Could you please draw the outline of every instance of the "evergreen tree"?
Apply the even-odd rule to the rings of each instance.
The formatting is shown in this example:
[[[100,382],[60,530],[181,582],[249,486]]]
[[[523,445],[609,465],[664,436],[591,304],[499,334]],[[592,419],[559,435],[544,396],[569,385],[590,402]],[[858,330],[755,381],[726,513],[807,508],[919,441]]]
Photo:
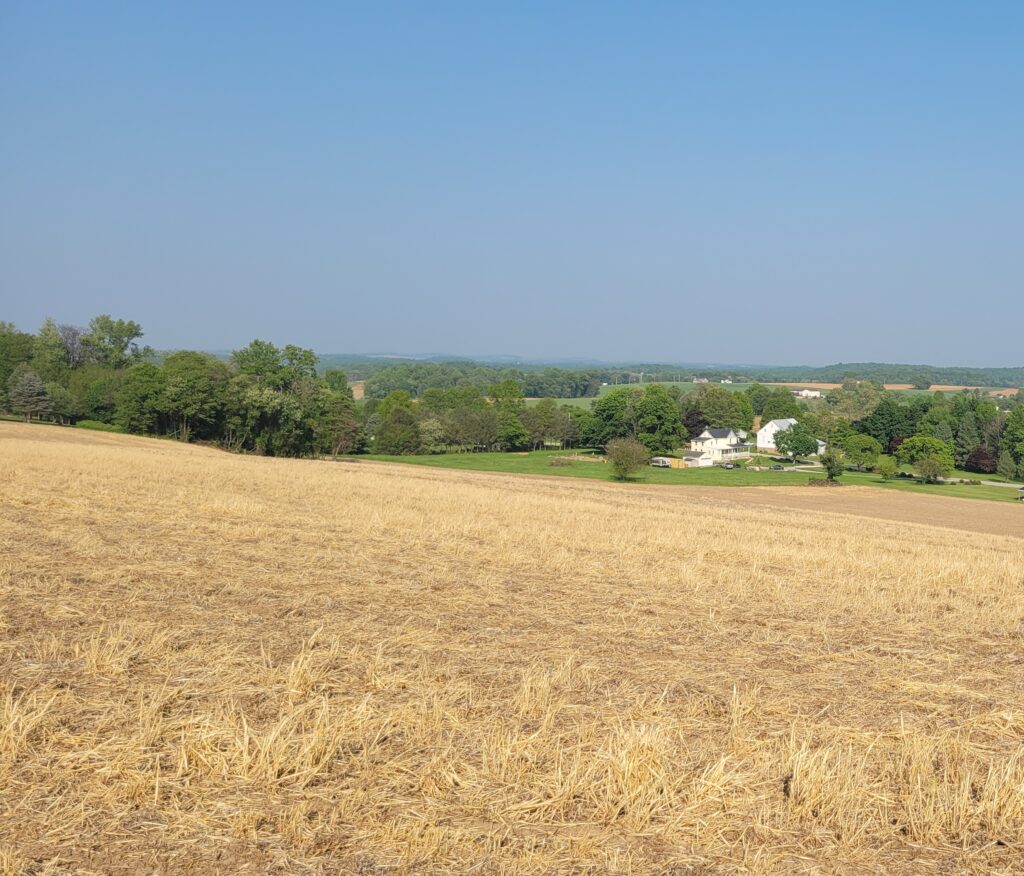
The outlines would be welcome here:
[[[1017,473],[1017,466],[1008,448],[1004,448],[1000,453],[996,469],[997,473],[1006,479],[1013,479]]]
[[[976,420],[973,411],[967,411],[962,417],[958,426],[954,448],[954,455],[957,465],[962,467],[970,455],[981,443]]]
[[[40,417],[49,415],[51,411],[51,405],[44,383],[37,373],[27,365],[22,363],[14,370],[8,381],[8,393],[9,405],[12,411],[23,416],[28,423],[33,417]]]

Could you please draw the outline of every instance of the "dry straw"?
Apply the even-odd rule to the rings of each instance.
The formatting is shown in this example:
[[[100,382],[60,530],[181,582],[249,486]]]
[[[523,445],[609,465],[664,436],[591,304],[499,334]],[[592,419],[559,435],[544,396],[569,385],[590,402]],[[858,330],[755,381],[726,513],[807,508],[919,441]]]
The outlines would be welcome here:
[[[589,483],[241,457],[165,442],[4,424],[0,428],[0,874],[126,873],[896,873],[1020,873],[1024,865],[1024,539],[740,503],[724,491],[711,498]]]

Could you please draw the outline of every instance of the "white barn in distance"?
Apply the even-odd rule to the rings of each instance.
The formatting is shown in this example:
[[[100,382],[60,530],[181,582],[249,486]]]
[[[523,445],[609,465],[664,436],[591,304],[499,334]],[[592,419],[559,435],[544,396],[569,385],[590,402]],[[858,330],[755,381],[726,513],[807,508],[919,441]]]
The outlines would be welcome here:
[[[756,432],[756,446],[759,451],[777,451],[775,440],[777,434],[788,429],[797,424],[797,420],[793,418],[783,418],[769,421]],[[824,453],[827,445],[824,441],[817,439],[818,455]]]

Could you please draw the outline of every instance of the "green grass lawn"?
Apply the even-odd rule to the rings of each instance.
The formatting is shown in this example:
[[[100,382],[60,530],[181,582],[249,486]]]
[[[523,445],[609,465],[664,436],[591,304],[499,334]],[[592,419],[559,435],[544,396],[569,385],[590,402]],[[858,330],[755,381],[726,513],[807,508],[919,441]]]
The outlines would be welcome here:
[[[369,455],[367,459],[454,469],[576,477],[612,481],[610,466],[601,462],[573,461],[563,466],[550,464],[553,458],[565,454],[561,451],[537,451],[528,453],[475,453],[414,456],[389,456]],[[741,486],[806,484],[808,477],[807,473],[767,472],[749,472],[742,469],[725,470],[717,467],[700,469],[665,469],[646,466],[635,476],[634,483],[656,484]]]
[[[572,461],[565,465],[551,465],[552,459],[566,453],[562,451],[545,450],[526,453],[476,453],[405,456],[368,455],[363,459],[453,469],[585,478],[612,481],[610,466],[601,462]],[[636,476],[632,483],[710,486],[805,486],[811,476],[808,472],[727,470],[717,467],[697,469],[664,469],[645,466]],[[995,501],[1015,501],[1018,494],[1016,490],[995,486],[948,484],[931,485],[905,479],[883,480],[875,473],[846,472],[839,480],[846,484]]]
[[[576,397],[574,398],[557,398],[553,400],[560,406],[565,405],[582,408],[589,410],[595,399],[594,397]],[[533,407],[543,399],[537,398],[530,398],[525,400],[526,407]]]
[[[905,479],[894,479],[884,482],[876,473],[847,472],[839,479],[844,483],[924,493],[935,495],[1001,501],[1017,501],[1019,494],[1018,490],[1005,487],[982,485],[952,484],[927,484],[921,481]],[[978,475],[970,475],[975,479],[980,479]]]

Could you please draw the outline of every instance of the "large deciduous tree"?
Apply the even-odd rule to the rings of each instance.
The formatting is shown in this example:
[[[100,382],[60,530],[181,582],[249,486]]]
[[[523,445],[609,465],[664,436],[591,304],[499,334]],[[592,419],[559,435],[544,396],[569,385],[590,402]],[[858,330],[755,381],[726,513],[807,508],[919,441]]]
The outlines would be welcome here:
[[[682,426],[677,403],[670,397],[664,386],[657,384],[650,384],[635,403],[634,420],[637,439],[652,453],[664,453],[673,451],[679,444]]]
[[[119,369],[136,362],[152,352],[149,347],[140,347],[137,341],[144,335],[141,326],[135,321],[116,320],[106,314],[91,319],[88,332],[80,339],[87,359],[110,368]]]
[[[850,465],[863,469],[872,467],[878,459],[882,451],[882,446],[875,438],[869,435],[854,434],[846,438],[843,444],[846,460]]]
[[[897,459],[900,463],[913,465],[920,476],[929,482],[933,483],[938,481],[953,469],[954,461],[951,447],[947,442],[934,437],[917,435],[907,439],[902,443],[897,451]]]
[[[818,445],[816,437],[804,424],[797,422],[788,428],[775,434],[775,446],[780,452],[794,460],[815,454],[818,450]]]

